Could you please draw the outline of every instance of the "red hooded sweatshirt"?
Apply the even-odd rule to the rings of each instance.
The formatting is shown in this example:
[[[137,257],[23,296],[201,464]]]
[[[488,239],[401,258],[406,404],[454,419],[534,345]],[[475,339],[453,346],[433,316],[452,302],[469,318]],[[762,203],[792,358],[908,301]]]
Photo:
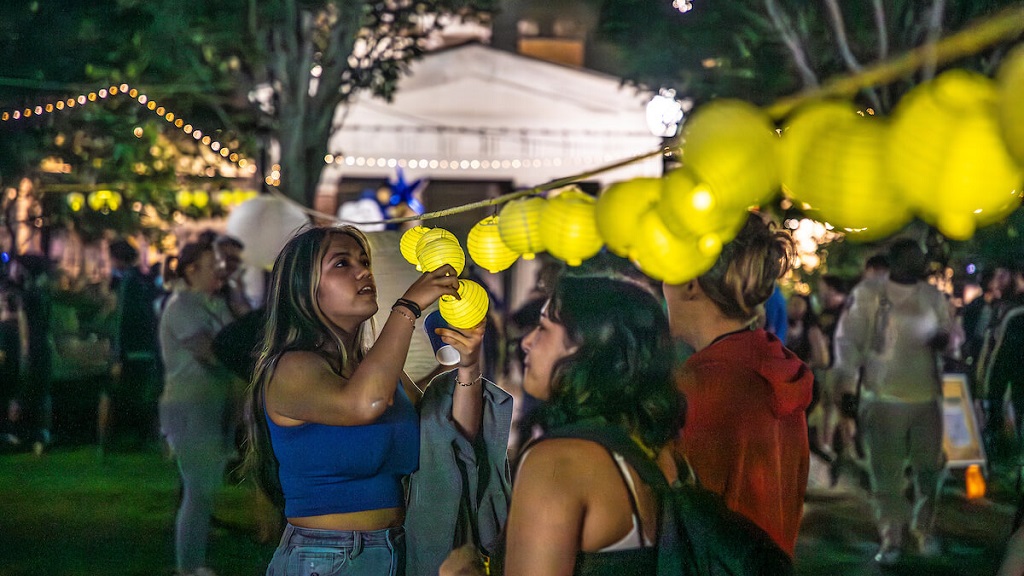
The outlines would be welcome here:
[[[677,374],[677,385],[687,396],[688,409],[681,437],[682,447],[700,482],[709,489],[723,495],[728,507],[747,516],[760,526],[792,557],[797,539],[808,475],[809,451],[807,425],[805,412],[811,400],[813,377],[810,369],[774,336],[762,330],[746,330],[727,335],[691,356]]]

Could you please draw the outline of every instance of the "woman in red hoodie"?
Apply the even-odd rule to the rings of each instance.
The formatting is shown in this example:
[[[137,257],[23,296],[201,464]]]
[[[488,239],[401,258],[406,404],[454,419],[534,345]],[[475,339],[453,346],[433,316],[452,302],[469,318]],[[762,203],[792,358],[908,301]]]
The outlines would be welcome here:
[[[678,285],[663,284],[673,336],[688,344],[696,351],[677,372],[677,384],[688,400],[686,422],[676,449],[687,457],[699,480],[708,488],[723,495],[728,506],[761,526],[791,557],[794,553],[808,474],[809,450],[805,411],[811,399],[813,377],[810,369],[773,335],[758,327],[759,309],[772,293],[777,279],[787,271],[793,244],[788,234],[765,223],[759,216],[753,213],[735,239],[724,247],[716,264],[699,278]]]

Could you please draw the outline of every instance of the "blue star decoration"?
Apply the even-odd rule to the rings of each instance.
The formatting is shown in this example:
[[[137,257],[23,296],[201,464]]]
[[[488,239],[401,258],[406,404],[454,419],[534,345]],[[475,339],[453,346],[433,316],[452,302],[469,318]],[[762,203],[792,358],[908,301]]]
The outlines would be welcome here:
[[[411,215],[410,213],[418,215],[425,211],[422,202],[415,196],[425,188],[428,183],[426,179],[418,179],[407,183],[402,169],[397,167],[395,178],[388,181],[388,186],[390,193],[387,206],[381,206],[389,217],[399,217]],[[389,224],[387,229],[397,229],[399,225]]]

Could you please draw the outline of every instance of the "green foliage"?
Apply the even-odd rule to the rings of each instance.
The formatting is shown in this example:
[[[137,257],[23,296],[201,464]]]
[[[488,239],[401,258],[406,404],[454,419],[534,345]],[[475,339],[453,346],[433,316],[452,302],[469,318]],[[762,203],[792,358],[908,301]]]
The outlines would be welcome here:
[[[252,0],[145,2],[138,0],[67,0],[60,2],[10,0],[0,21],[0,53],[5,54],[5,77],[0,79],[0,109],[11,110],[63,99],[125,81],[219,141],[250,158],[258,158],[271,139],[278,140],[283,153],[281,191],[308,205],[320,174],[336,106],[362,90],[390,100],[409,60],[423,54],[423,36],[437,28],[435,24],[423,25],[422,15],[453,13],[470,16],[493,6],[492,0],[440,0],[409,2],[338,0]],[[44,184],[109,184],[130,199],[155,208],[165,219],[174,213],[173,190],[193,185],[178,171],[158,168],[156,160],[147,156],[153,138],[166,140],[184,156],[197,148],[187,136],[140,107],[121,98],[0,126],[0,185],[11,185],[24,176],[37,177],[39,161],[53,154],[53,132],[81,135],[94,145],[82,153],[59,151],[74,169],[67,178],[41,177]],[[97,230],[105,225],[124,232],[142,220],[113,213],[102,216],[66,213],[56,213],[53,224],[73,219],[79,227]],[[252,99],[253,90],[261,86],[272,87],[273,100],[262,104]],[[147,134],[137,142],[130,132],[140,125]],[[315,65],[324,70],[319,79],[310,74]],[[188,209],[188,216],[206,216],[210,213]],[[362,58],[350,58],[354,46],[361,49]]]
[[[815,78],[820,81],[852,71],[841,55],[837,29],[830,18],[826,2],[808,2],[801,0],[741,0],[722,2],[694,0],[692,10],[684,14],[673,8],[670,1],[620,0],[592,0],[602,6],[598,38],[615,44],[622,53],[621,68],[612,71],[636,83],[653,88],[670,87],[700,103],[715,97],[733,97],[764,105],[805,87],[787,40],[797,44]],[[923,44],[928,37],[930,12],[935,3],[921,0],[890,0],[877,2],[883,9],[885,32],[880,35],[872,2],[838,2],[851,55],[864,67],[883,58],[883,45],[887,56],[897,55]],[[1010,0],[946,0],[940,30],[944,35],[962,28],[971,21],[1017,2]],[[975,57],[950,64],[991,73],[1006,47],[997,45]],[[879,99],[885,112],[908,89],[922,79],[919,75],[880,89]],[[861,94],[862,103],[876,106],[870,94]],[[774,16],[768,9],[769,4],[777,7]]]

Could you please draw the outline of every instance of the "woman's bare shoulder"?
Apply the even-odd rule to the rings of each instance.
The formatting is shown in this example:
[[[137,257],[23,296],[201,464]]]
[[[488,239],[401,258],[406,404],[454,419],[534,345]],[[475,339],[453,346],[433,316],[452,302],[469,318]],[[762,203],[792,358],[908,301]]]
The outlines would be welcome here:
[[[574,438],[554,438],[539,442],[528,448],[521,459],[520,474],[541,473],[546,470],[558,470],[558,476],[563,478],[581,475],[591,476],[594,472],[594,462],[601,458],[609,459],[608,451],[602,446],[592,441]]]
[[[283,353],[276,364],[271,381],[274,387],[281,388],[302,387],[306,384],[318,382],[328,375],[335,375],[327,359],[320,354],[313,351],[298,350]]]

